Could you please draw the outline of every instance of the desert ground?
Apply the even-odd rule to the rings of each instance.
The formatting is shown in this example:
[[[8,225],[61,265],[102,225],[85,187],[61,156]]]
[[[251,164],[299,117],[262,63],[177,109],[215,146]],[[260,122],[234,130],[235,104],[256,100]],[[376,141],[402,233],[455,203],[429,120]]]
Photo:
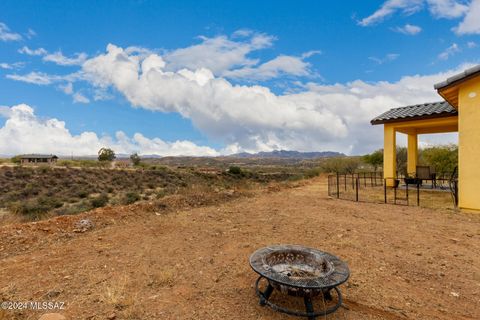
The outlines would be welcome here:
[[[345,300],[340,310],[321,319],[480,319],[480,215],[412,207],[350,202],[327,198],[325,176],[313,179],[268,187],[238,195],[228,193],[208,202],[204,198],[186,199],[175,195],[167,196],[154,205],[147,202],[101,208],[76,215],[58,217],[36,222],[11,224],[0,227],[0,298],[4,301],[51,301],[64,302],[64,310],[3,310],[0,319],[37,319],[46,312],[58,312],[70,319],[294,319],[259,305],[253,286],[257,277],[248,264],[249,255],[258,248],[272,244],[289,243],[300,244],[320,249],[336,255],[348,263],[351,273],[350,279],[341,287]],[[83,227],[77,224],[81,219],[88,219],[94,224]]]

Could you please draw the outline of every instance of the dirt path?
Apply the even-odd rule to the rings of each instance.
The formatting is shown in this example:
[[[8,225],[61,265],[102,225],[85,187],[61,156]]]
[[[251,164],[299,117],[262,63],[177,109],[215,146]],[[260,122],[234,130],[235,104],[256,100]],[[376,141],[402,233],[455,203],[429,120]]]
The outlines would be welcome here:
[[[418,208],[358,203],[327,199],[324,179],[315,179],[300,187],[273,192],[262,192],[252,198],[240,198],[227,203],[164,214],[140,210],[136,206],[105,209],[102,214],[86,214],[97,224],[93,230],[78,234],[64,226],[78,220],[79,216],[66,217],[36,224],[0,228],[0,299],[17,301],[64,301],[66,309],[60,311],[70,319],[292,319],[259,306],[252,287],[256,278],[248,264],[248,257],[256,248],[277,243],[296,243],[318,248],[333,253],[348,262],[352,276],[342,288],[346,306],[326,319],[480,319],[480,216],[445,212]],[[44,312],[25,310],[21,312],[4,311],[0,319],[37,319]]]

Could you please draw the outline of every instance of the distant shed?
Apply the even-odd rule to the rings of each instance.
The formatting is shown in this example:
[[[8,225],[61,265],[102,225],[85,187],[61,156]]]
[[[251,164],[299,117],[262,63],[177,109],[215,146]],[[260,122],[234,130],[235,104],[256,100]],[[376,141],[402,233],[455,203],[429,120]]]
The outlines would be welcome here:
[[[52,155],[52,154],[48,155],[36,154],[26,154],[20,156],[21,164],[53,164],[57,162],[58,158],[56,155]]]

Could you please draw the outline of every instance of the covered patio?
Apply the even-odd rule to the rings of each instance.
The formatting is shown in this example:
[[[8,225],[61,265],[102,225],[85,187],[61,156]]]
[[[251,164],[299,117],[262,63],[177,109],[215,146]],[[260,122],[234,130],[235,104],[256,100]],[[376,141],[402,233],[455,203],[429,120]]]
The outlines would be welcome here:
[[[418,135],[423,134],[458,132],[458,204],[461,209],[480,212],[480,198],[479,194],[480,184],[480,130],[480,64],[435,85],[435,89],[446,101],[414,105],[391,109],[370,121],[373,125],[384,124],[384,177],[388,186],[395,186],[397,175],[396,152],[396,133],[400,132],[408,136],[407,150],[408,154],[407,165],[407,174],[414,177],[417,173],[418,149]]]
[[[407,135],[407,174],[411,177],[415,177],[417,173],[418,155],[418,136],[424,134],[445,133],[458,131],[458,111],[447,102],[443,102],[429,103],[395,108],[388,111],[375,118],[371,122],[373,125],[384,124],[384,177],[388,186],[393,186],[397,177],[396,150],[396,136],[397,132]]]

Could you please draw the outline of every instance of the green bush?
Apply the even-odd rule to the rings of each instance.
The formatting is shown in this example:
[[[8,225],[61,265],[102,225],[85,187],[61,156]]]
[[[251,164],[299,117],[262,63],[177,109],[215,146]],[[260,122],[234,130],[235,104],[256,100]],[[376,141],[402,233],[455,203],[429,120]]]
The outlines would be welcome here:
[[[109,199],[109,198],[107,194],[102,194],[100,195],[95,197],[91,199],[90,198],[90,203],[93,208],[97,208],[105,206],[108,203]]]
[[[21,159],[20,156],[15,156],[11,158],[10,161],[10,162],[15,164],[19,164],[21,163]]]
[[[125,204],[132,204],[140,200],[141,199],[140,195],[136,192],[127,192],[124,196],[122,200],[122,203]]]
[[[87,211],[93,209],[88,201],[81,201],[83,202],[73,204],[67,207],[61,208],[60,210],[56,210],[57,215],[71,215],[76,214]]]
[[[53,197],[39,197],[38,199],[11,203],[9,206],[9,210],[14,213],[19,214],[33,218],[38,219],[38,218],[54,209],[59,208],[63,206],[63,202]]]
[[[241,168],[237,166],[230,166],[228,170],[229,173],[235,175],[242,175],[243,172]]]

